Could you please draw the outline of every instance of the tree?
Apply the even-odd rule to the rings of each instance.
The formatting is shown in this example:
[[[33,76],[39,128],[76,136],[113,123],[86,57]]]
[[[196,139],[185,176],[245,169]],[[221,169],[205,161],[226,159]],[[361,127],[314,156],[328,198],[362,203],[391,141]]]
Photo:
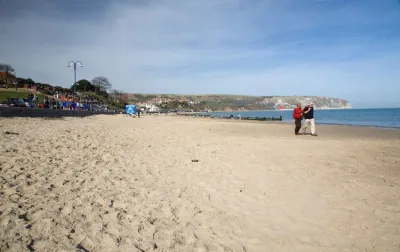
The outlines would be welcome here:
[[[76,85],[76,90],[79,91],[91,92],[95,92],[95,87],[92,83],[85,79],[81,79],[83,80],[79,80]]]
[[[16,78],[16,80],[18,83],[18,85],[21,85],[26,84],[26,80],[23,78]]]
[[[35,83],[31,78],[27,78],[26,80],[26,84],[33,85],[35,85]]]
[[[8,76],[10,73],[15,71],[15,70],[12,66],[8,64],[0,63],[0,72],[4,72],[6,73],[5,78],[6,84],[8,81]]]
[[[110,95],[111,97],[114,101],[118,101],[122,95],[123,93],[123,91],[121,90],[114,89],[110,91]]]
[[[185,109],[189,107],[190,106],[188,102],[184,101],[172,100],[174,101],[165,102],[159,105],[163,109]]]
[[[103,92],[103,93],[112,88],[112,86],[108,78],[103,76],[97,76],[99,77],[95,77],[92,81],[92,85],[95,86],[96,93],[99,92]]]
[[[26,79],[22,78],[16,78],[17,83],[19,86],[23,86],[24,84],[28,84],[30,88],[32,84],[33,85],[36,83],[30,78]]]
[[[126,93],[122,93],[122,90],[121,93],[118,98],[118,101],[121,105],[123,107],[128,104],[127,101],[128,97],[127,97]]]

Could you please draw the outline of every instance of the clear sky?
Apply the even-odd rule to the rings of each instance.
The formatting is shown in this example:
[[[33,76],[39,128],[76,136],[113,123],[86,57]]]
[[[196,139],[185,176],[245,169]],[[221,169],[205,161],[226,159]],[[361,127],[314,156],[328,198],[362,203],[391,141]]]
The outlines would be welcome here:
[[[37,81],[67,87],[73,82],[73,69],[64,67],[70,59],[83,61],[84,67],[78,69],[77,79],[85,78],[89,80],[96,76],[103,75],[109,78],[115,88],[130,92],[153,93],[279,95],[320,95],[348,99],[354,107],[400,107],[400,0],[33,0],[0,0],[0,62],[12,64],[20,77],[29,77]]]

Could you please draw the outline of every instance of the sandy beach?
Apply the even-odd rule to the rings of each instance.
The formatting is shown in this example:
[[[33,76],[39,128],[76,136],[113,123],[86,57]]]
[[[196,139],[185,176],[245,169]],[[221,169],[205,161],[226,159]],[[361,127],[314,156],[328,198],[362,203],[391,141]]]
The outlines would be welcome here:
[[[318,137],[294,135],[292,125],[166,116],[148,116],[138,119],[118,115],[56,119],[30,119],[26,118],[0,119],[0,251],[194,251],[282,252],[289,251],[357,251],[400,252],[400,130],[317,125]]]

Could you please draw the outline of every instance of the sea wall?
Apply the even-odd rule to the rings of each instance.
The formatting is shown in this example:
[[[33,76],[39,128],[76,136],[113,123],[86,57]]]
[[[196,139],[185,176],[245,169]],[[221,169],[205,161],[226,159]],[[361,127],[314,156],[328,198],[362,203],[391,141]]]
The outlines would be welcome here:
[[[102,111],[89,111],[67,110],[45,109],[32,108],[14,107],[0,107],[0,117],[82,117],[100,114],[107,114],[111,115],[118,113],[109,111],[108,112]]]

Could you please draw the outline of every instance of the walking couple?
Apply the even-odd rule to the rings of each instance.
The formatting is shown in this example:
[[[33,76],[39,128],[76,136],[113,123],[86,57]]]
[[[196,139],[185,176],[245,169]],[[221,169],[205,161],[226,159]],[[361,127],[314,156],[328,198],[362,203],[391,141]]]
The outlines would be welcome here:
[[[302,110],[301,104],[297,104],[297,107],[293,110],[293,114],[292,117],[295,124],[295,135],[304,134],[305,134],[308,127],[309,126],[311,126],[311,135],[313,136],[317,136],[315,129],[314,112],[314,108],[313,103],[310,103],[310,104],[306,106]],[[304,116],[305,121],[303,127],[303,133],[299,133],[300,130],[302,126],[302,120]]]

